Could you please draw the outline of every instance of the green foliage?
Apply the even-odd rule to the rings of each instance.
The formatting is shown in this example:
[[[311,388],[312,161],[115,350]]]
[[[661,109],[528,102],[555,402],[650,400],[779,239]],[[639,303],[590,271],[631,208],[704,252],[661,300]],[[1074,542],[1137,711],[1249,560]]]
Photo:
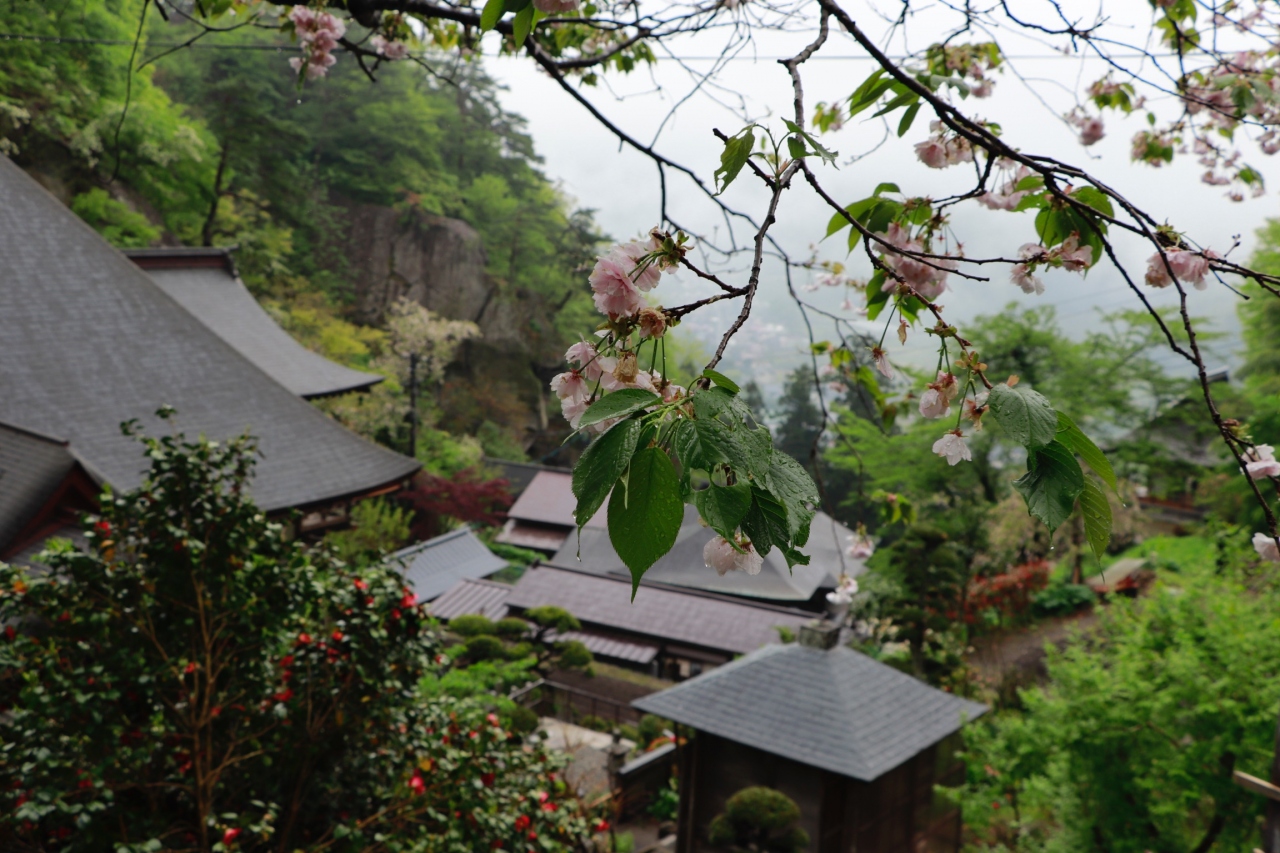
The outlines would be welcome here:
[[[352,564],[365,565],[382,559],[387,553],[403,547],[410,540],[411,512],[381,498],[358,502],[351,509],[350,528],[325,534],[325,543],[337,557]]]
[[[449,629],[460,636],[467,638],[495,634],[496,626],[490,618],[477,614],[462,614],[449,622]]]
[[[0,813],[0,847],[39,850],[52,837],[61,851],[223,849],[229,832],[237,849],[325,849],[467,853],[540,833],[548,850],[567,850],[587,826],[552,774],[559,766],[549,754],[508,734],[484,697],[458,699],[421,689],[447,674],[431,624],[408,597],[397,569],[376,563],[358,571],[292,540],[245,497],[255,455],[252,440],[188,442],[178,434],[143,441],[151,469],[138,490],[101,496],[101,515],[86,525],[84,551],[63,540],[41,558],[51,570],[38,575],[0,565],[0,621],[12,626],[0,647],[0,701],[7,710],[0,727],[0,778],[7,807]],[[528,807],[547,792],[557,810]]]
[[[90,226],[101,233],[104,238],[119,248],[138,248],[152,245],[160,235],[160,230],[152,225],[148,219],[125,204],[113,198],[103,188],[95,188],[76,196],[72,201],[71,209]]]
[[[572,614],[562,608],[555,606],[545,605],[528,609],[524,612],[525,617],[541,628],[562,632],[581,630],[581,624]]]
[[[515,639],[523,637],[529,630],[529,624],[523,620],[516,617],[505,617],[497,622],[493,627],[494,634],[505,639]]]
[[[1068,614],[1093,605],[1097,600],[1097,596],[1089,586],[1083,584],[1055,583],[1035,595],[1033,602],[1034,613],[1038,616],[1055,616]]]
[[[659,789],[646,809],[649,815],[661,821],[673,821],[677,819],[679,812],[679,796],[677,788],[677,778],[673,776],[665,787]]]
[[[800,811],[795,802],[785,795],[773,789],[758,786],[745,788],[732,795],[726,802],[724,812],[712,819],[708,829],[708,842],[715,847],[731,851],[749,850],[764,853],[798,853],[808,848],[809,838],[805,832],[795,825],[799,821]]]
[[[1097,627],[1048,657],[1049,684],[1021,693],[1024,714],[1008,713],[967,727],[969,780],[964,815],[981,848],[1023,851],[1100,849],[1131,853],[1149,850],[1250,849],[1256,844],[1264,800],[1232,783],[1233,769],[1266,777],[1274,745],[1275,710],[1280,698],[1280,622],[1276,622],[1277,592],[1273,585],[1247,587],[1234,567],[1221,575],[1211,560],[1184,564],[1181,574],[1165,577],[1146,595],[1134,601],[1115,601],[1103,614]]]
[[[651,744],[656,740],[664,736],[666,732],[672,728],[671,722],[665,719],[652,714],[645,714],[641,718],[637,726],[638,743],[643,747]]]

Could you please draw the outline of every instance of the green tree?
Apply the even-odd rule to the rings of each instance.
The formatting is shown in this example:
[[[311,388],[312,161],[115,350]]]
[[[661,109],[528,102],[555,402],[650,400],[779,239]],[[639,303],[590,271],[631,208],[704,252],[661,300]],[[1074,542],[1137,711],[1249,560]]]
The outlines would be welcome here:
[[[1048,655],[1048,685],[1021,692],[1022,712],[1007,712],[967,728],[969,779],[965,802],[965,819],[979,849],[1030,851],[1106,850],[1124,853],[1253,849],[1256,843],[1264,800],[1231,781],[1234,769],[1266,777],[1274,745],[1275,709],[1280,699],[1280,625],[1274,617],[1279,603],[1274,585],[1249,582],[1236,561],[1231,571],[1219,575],[1211,560],[1201,564],[1183,563],[1178,574],[1165,576],[1150,593],[1133,601],[1117,600],[1103,612],[1099,626]]]
[[[800,818],[800,809],[793,800],[780,792],[766,787],[755,786],[742,789],[727,799],[724,812],[714,817],[708,828],[708,841],[716,848],[731,851],[754,851],[758,853],[796,853],[808,849],[809,837],[797,824]]]
[[[776,411],[779,421],[774,438],[775,448],[787,454],[806,467],[810,466],[815,441],[825,426],[821,411],[814,399],[814,379],[812,371],[805,366],[792,371],[787,377],[781,394],[776,404]]]
[[[102,496],[101,516],[87,526],[84,551],[63,540],[44,556],[50,571],[38,575],[0,565],[0,621],[9,626],[0,648],[0,753],[0,782],[7,807],[0,816],[0,846],[7,850],[321,850],[470,851],[521,842],[535,832],[548,850],[571,848],[586,826],[551,774],[557,766],[548,754],[507,731],[493,704],[478,697],[459,701],[428,687],[439,682],[441,644],[396,569],[376,563],[358,571],[286,537],[245,497],[255,455],[249,438],[219,444],[173,436],[142,440],[151,470],[138,490]]]

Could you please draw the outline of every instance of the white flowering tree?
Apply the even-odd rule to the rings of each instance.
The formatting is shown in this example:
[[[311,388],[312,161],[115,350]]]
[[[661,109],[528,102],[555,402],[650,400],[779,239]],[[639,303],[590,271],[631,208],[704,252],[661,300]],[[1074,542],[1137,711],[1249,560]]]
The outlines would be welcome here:
[[[1198,328],[1187,306],[1187,291],[1248,280],[1264,299],[1280,295],[1280,281],[1231,259],[1233,246],[1210,247],[1089,170],[1087,151],[1123,116],[1147,120],[1132,138],[1132,159],[1151,168],[1191,156],[1234,202],[1263,192],[1262,175],[1246,158],[1280,151],[1280,13],[1260,0],[1151,0],[1145,26],[1131,28],[1058,2],[942,4],[922,42],[908,1],[888,19],[875,6],[851,0],[670,0],[650,3],[586,0],[321,0],[286,7],[250,0],[156,1],[162,11],[194,18],[211,38],[221,29],[252,24],[278,27],[296,48],[288,59],[301,84],[317,85],[342,51],[374,79],[383,62],[413,61],[440,75],[444,58],[495,52],[526,57],[621,142],[651,159],[663,193],[656,226],[642,240],[616,246],[600,257],[588,280],[603,319],[593,338],[568,351],[569,368],[551,383],[573,428],[599,436],[574,471],[578,523],[584,523],[608,501],[609,535],[637,581],[673,544],[687,502],[721,535],[708,546],[707,562],[720,570],[758,570],[762,556],[777,547],[791,564],[800,563],[819,491],[804,469],[773,449],[770,433],[752,418],[732,381],[718,371],[727,346],[751,315],[766,263],[780,262],[786,284],[808,320],[831,319],[839,340],[814,347],[836,371],[864,385],[894,374],[883,340],[924,333],[937,340],[938,369],[919,399],[919,415],[942,422],[934,451],[954,465],[970,459],[964,436],[989,418],[1026,450],[1027,472],[1015,483],[1031,514],[1053,529],[1079,511],[1091,546],[1101,553],[1112,527],[1106,494],[1117,482],[1105,455],[1054,403],[981,358],[938,300],[963,301],[966,282],[1005,278],[1029,294],[1043,293],[1045,269],[1082,274],[1104,265],[1158,324],[1171,350],[1198,374],[1205,412],[1248,481],[1267,521],[1253,542],[1262,558],[1280,562],[1272,489],[1280,487],[1280,466],[1270,448],[1216,403]],[[759,38],[800,33],[808,43],[778,65],[792,92],[770,117],[717,133],[724,145],[719,163],[680,162],[610,121],[587,94],[605,75],[627,73],[683,40],[721,38],[722,58]],[[1061,132],[1078,137],[1079,163],[1014,147],[973,106],[1000,94],[997,84],[1009,64],[999,38],[1013,32],[1099,59],[1107,71],[1095,80],[1079,80]],[[910,146],[925,167],[968,174],[968,189],[939,197],[886,179],[867,198],[845,199],[828,190],[838,130],[871,117],[886,128],[883,143]],[[872,266],[867,282],[846,282],[840,266],[794,255],[775,234],[782,198],[798,194],[830,211],[824,238],[842,238]],[[701,376],[686,389],[671,383],[663,367],[664,332],[695,311],[723,300],[740,305]],[[792,272],[817,268],[860,291],[865,317],[884,328],[869,338],[845,319],[806,302],[793,285]],[[806,104],[803,72],[836,44],[874,62],[836,102]],[[993,256],[967,256],[957,213],[972,205],[1009,212],[1008,247]],[[680,180],[718,209],[726,228],[700,235],[674,219],[667,201]],[[652,293],[665,273],[681,268],[706,284],[711,295],[677,307],[658,306]],[[734,181],[754,181],[762,191],[759,209],[736,209],[720,195]],[[717,62],[698,85],[734,89],[727,63]],[[1177,313],[1157,311],[1148,294],[1163,288],[1177,292]],[[1134,244],[1146,244],[1144,267],[1124,263]],[[885,45],[928,45],[891,56]],[[694,489],[696,472],[711,486]]]

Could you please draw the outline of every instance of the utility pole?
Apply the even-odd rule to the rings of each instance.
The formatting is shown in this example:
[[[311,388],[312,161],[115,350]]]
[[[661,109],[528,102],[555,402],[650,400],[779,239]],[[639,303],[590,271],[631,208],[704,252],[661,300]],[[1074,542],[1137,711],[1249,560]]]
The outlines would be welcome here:
[[[409,397],[410,401],[409,422],[409,456],[416,458],[416,449],[418,418],[417,399],[418,386],[417,377],[418,355],[416,352],[409,355]]]

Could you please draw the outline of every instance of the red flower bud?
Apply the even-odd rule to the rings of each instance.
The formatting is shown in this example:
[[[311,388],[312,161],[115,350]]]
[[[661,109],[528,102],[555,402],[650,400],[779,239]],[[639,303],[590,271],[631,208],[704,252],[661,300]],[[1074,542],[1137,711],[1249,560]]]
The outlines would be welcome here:
[[[280,663],[282,667],[289,667],[293,665],[294,661],[294,656],[290,654],[285,656],[281,658]]]
[[[415,606],[417,602],[417,596],[410,588],[406,587],[401,601],[401,607],[408,608]]]
[[[595,832],[600,833],[606,832],[610,829],[610,825],[607,820],[601,819],[594,827]]]
[[[500,721],[496,714],[492,713],[489,713],[486,718],[491,725],[498,726],[500,725]]]
[[[111,531],[110,523],[104,520],[100,520],[94,524],[94,528],[100,533],[105,536],[109,536]]]
[[[495,780],[495,773],[485,773],[480,776],[483,785],[486,787],[493,787]]]
[[[340,642],[344,639],[344,635],[341,631],[335,630],[331,635],[333,642]]]
[[[415,795],[420,795],[424,793],[426,788],[425,783],[421,775],[418,771],[415,771],[409,781],[409,786]]]
[[[239,837],[242,832],[242,828],[229,828],[224,833],[222,841],[223,845],[230,845]]]
[[[11,625],[5,626],[4,632],[7,640],[12,641],[15,639],[16,633],[16,629]]]
[[[514,823],[514,827],[517,832],[523,832],[530,826],[531,820],[529,816],[521,814],[517,817]]]
[[[296,642],[299,645],[307,645],[311,643],[312,639],[310,635],[304,632],[299,634]]]
[[[368,586],[367,582],[358,578],[354,580],[354,585],[358,590],[363,591],[367,590]]]
[[[184,673],[189,674],[195,672],[197,668],[197,664],[194,662],[189,662],[184,669]]]

